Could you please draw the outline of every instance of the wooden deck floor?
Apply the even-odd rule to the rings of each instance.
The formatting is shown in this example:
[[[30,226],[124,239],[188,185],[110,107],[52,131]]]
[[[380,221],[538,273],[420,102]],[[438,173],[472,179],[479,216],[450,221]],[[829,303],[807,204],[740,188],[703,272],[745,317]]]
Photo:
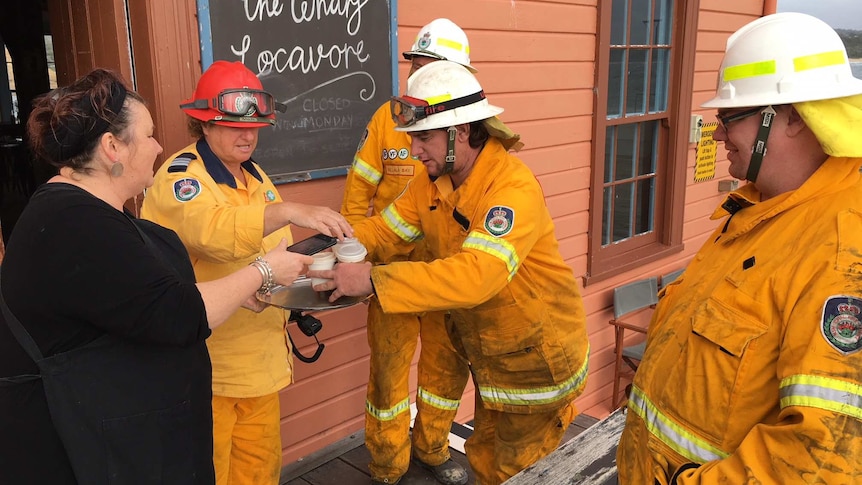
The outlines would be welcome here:
[[[371,482],[368,467],[370,456],[364,444],[364,433],[357,433],[316,453],[284,467],[282,471],[280,484],[285,485],[367,485]],[[432,473],[412,463],[409,469],[398,485],[416,485],[420,484],[431,485],[437,483]],[[579,434],[599,420],[590,416],[580,415],[571,425],[562,439],[563,444]],[[475,479],[463,452],[452,447],[451,454],[453,459],[463,465],[468,472],[469,478],[468,485],[475,485]],[[459,427],[458,434],[463,435],[463,427]],[[456,436],[450,442],[460,441]]]

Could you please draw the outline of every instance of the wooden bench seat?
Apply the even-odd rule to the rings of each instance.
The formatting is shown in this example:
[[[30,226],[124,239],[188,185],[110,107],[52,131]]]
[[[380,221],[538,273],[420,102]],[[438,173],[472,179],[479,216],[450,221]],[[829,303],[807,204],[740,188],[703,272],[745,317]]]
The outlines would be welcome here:
[[[522,471],[505,482],[505,485],[569,485],[573,484],[584,485],[617,485],[617,473],[615,457],[618,443],[625,423],[626,409],[621,408],[616,410],[606,418],[593,425],[532,466]]]

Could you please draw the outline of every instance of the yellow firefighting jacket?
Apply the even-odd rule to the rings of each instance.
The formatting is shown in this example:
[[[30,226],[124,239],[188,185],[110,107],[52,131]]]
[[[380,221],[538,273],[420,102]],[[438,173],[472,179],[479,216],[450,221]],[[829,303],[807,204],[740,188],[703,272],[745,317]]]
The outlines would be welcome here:
[[[617,454],[620,484],[676,483],[681,484],[785,484],[808,483],[839,484],[862,483],[862,311],[862,159],[831,158],[797,190],[761,202],[753,184],[731,194],[712,218],[726,217],[690,263],[683,276],[666,288],[650,324],[645,355],[636,375],[628,407],[627,421]]]
[[[449,175],[437,178],[417,177],[408,186],[407,190],[378,216],[355,224],[355,232],[375,260],[409,252],[414,242],[424,237],[432,262],[407,261],[373,267],[372,279],[383,310],[392,313],[450,310],[470,362],[481,397],[488,408],[518,413],[545,412],[562,407],[581,393],[586,379],[588,348],[584,310],[573,273],[560,256],[553,223],[538,182],[522,161],[507,153],[499,141],[492,137],[483,149],[466,181],[454,192]]]
[[[388,101],[376,111],[368,125],[358,148],[351,168],[347,175],[344,198],[342,203],[341,212],[352,225],[365,218],[372,203],[372,214],[377,215],[403,191],[409,181],[417,175],[426,173],[422,164],[412,158],[410,153],[411,139],[407,133],[396,131],[390,112]]]
[[[377,215],[397,197],[415,176],[428,177],[423,164],[410,156],[411,139],[407,132],[396,132],[388,101],[380,106],[369,122],[355,154],[353,163],[347,175],[341,213],[352,225],[366,218],[370,206],[372,215]],[[424,247],[420,242],[410,256],[415,260],[423,260],[426,256]],[[384,262],[407,259],[407,255],[400,255]]]
[[[292,243],[292,234],[287,226],[263,238],[264,210],[267,204],[282,202],[278,192],[271,181],[257,164],[250,160],[241,164],[246,173],[246,185],[238,182],[211,150],[206,140],[202,139],[171,156],[156,173],[154,185],[148,190],[142,208],[142,216],[171,229],[177,233],[189,252],[198,281],[210,281],[230,274],[246,266],[257,256],[264,254],[285,238]],[[285,312],[277,307],[267,307],[263,312],[257,313],[241,308],[213,332],[207,343],[213,366],[213,393],[225,397],[258,397],[276,392],[292,381],[292,362],[283,331]]]

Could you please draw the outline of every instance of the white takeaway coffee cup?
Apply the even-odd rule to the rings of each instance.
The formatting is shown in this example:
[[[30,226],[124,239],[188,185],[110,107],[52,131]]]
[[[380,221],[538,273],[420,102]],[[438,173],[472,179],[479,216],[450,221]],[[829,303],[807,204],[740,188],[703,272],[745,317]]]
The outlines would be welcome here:
[[[341,242],[339,243],[332,249],[338,261],[344,263],[354,263],[363,262],[367,255],[367,250],[356,238],[346,238]]]
[[[309,270],[331,270],[336,262],[335,254],[329,251],[323,251],[325,252],[320,252],[313,255],[314,261],[309,266]],[[311,283],[313,287],[327,282],[330,279],[320,278],[311,278]]]

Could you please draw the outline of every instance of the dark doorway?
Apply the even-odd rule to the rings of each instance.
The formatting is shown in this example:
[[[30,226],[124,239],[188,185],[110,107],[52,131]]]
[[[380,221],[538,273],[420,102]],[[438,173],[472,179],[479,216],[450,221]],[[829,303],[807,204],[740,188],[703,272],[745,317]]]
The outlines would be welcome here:
[[[3,240],[7,241],[17,219],[36,187],[52,176],[54,172],[53,168],[34,160],[26,145],[24,125],[31,110],[32,100],[57,86],[52,39],[46,0],[6,0],[3,5],[4,12],[0,17],[0,52],[4,61],[0,69],[0,223]]]

